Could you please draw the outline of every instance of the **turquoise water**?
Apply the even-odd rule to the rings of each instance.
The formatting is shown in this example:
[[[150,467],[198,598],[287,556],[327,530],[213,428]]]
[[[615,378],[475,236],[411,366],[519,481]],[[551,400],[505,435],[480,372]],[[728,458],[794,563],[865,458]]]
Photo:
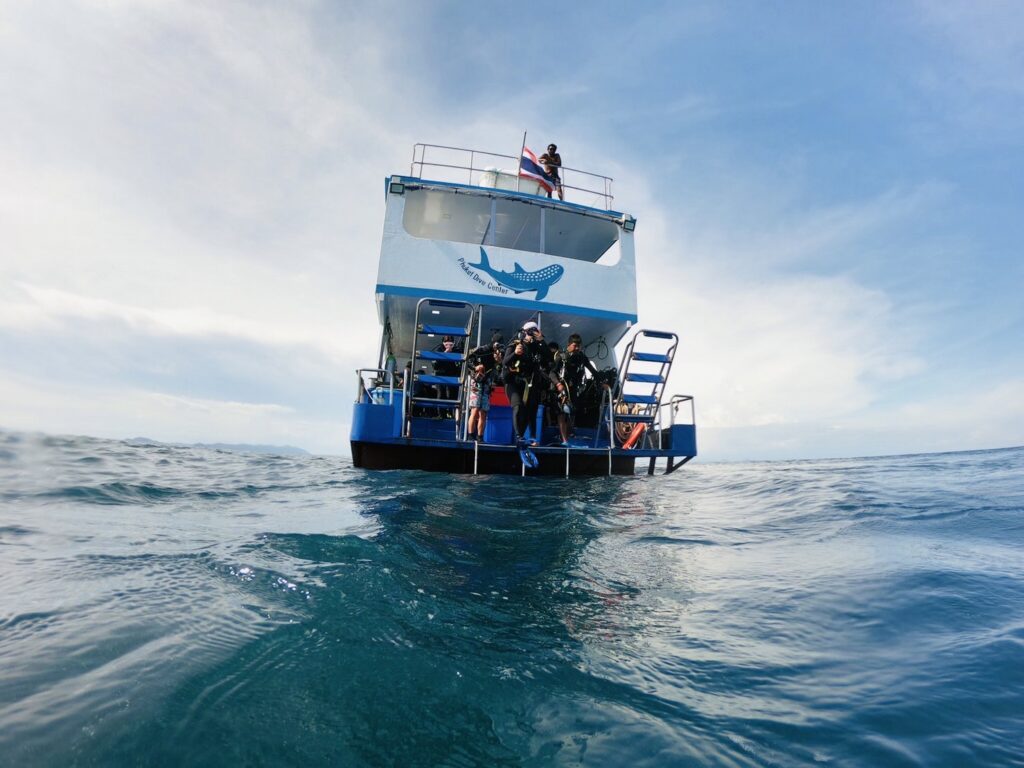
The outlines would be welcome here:
[[[284,458],[0,432],[0,765],[640,765],[787,766],[1024,765],[1024,449],[872,459],[711,465],[693,463],[671,476],[576,480],[462,477],[410,472],[367,473],[335,458]]]

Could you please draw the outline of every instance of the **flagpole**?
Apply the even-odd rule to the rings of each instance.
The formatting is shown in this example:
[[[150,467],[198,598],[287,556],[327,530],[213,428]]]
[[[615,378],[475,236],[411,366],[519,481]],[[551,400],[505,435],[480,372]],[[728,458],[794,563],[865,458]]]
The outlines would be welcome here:
[[[524,131],[524,134],[520,153],[518,158],[517,177],[517,194],[520,190],[521,168],[523,154],[525,150],[526,139],[527,135],[527,131]]]

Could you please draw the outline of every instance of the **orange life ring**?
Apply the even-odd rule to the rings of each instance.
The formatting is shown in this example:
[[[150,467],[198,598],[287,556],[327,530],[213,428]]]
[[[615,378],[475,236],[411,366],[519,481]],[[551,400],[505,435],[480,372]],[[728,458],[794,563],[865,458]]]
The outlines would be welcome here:
[[[645,430],[647,425],[643,423],[638,423],[632,430],[629,436],[622,446],[625,449],[632,449]]]

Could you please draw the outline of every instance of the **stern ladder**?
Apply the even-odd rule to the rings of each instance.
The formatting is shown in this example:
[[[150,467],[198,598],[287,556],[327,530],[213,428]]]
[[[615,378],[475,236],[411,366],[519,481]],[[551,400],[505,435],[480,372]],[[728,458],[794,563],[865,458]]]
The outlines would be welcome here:
[[[608,420],[612,434],[628,449],[642,443],[651,448],[652,428],[658,421],[662,397],[678,344],[678,336],[674,333],[645,329],[637,331],[626,348],[616,387],[617,395],[611,405],[611,413]]]
[[[403,399],[404,417],[404,437],[410,437],[413,412],[414,407],[453,410],[457,436],[462,397],[462,387],[466,374],[466,360],[468,341],[473,331],[474,320],[477,310],[476,306],[467,302],[433,299],[428,297],[417,301],[414,324],[415,331],[411,356],[414,367],[410,382],[406,382],[407,392]],[[464,322],[460,325],[421,322],[421,310],[424,306],[449,310],[446,315],[465,313]],[[449,376],[421,373],[415,369],[416,361],[422,361],[458,363],[460,370],[458,376]],[[422,344],[429,344],[425,339],[452,336],[457,346],[461,341],[462,351],[447,352],[420,348]],[[414,394],[419,388],[416,384],[437,387],[438,397],[430,397],[423,394]],[[444,392],[441,387],[450,391],[454,388],[455,398],[440,397]]]

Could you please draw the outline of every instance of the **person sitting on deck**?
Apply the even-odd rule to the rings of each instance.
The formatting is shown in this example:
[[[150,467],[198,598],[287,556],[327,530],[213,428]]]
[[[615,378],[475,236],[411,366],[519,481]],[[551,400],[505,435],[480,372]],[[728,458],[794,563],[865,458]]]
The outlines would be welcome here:
[[[433,371],[435,375],[459,378],[462,367],[460,362],[452,360],[438,360],[433,362]],[[437,399],[454,400],[458,397],[458,385],[436,385]],[[452,336],[447,335],[443,337],[442,343],[435,348],[435,352],[454,353],[459,351]],[[454,412],[450,409],[445,409],[442,414],[451,417]]]
[[[549,176],[552,177],[556,191],[560,200],[564,200],[564,193],[562,183],[559,174],[559,169],[562,163],[556,144],[548,144],[547,151],[538,159],[544,166]],[[552,194],[548,191],[548,198]]]
[[[558,420],[563,446],[568,444],[574,424],[575,406],[583,389],[585,370],[589,370],[592,376],[597,374],[596,368],[582,349],[582,337],[575,333],[569,336],[566,352],[561,358],[557,371],[559,382],[558,392],[559,396]]]

